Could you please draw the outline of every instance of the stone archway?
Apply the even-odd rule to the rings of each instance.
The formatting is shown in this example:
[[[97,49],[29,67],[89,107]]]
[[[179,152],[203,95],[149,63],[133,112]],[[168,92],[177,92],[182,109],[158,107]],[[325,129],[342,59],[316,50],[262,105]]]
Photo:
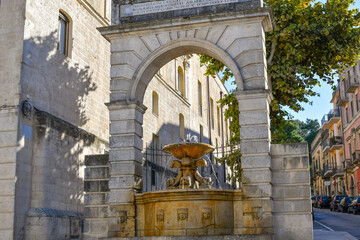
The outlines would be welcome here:
[[[158,4],[167,4],[172,0],[156,1],[134,1],[134,5],[125,5],[128,1],[118,0],[113,5],[113,22],[119,25],[99,29],[102,35],[111,42],[111,70],[110,101],[107,105],[110,112],[110,149],[109,156],[110,170],[109,191],[106,204],[106,224],[101,220],[88,220],[88,225],[96,229],[95,225],[101,223],[104,227],[103,232],[95,236],[136,236],[137,219],[136,218],[135,193],[142,190],[142,131],[143,115],[147,108],[142,103],[147,85],[157,71],[168,61],[182,55],[192,53],[203,53],[216,58],[228,66],[234,74],[238,89],[237,96],[240,111],[242,166],[243,199],[240,211],[232,214],[240,216],[234,228],[234,234],[245,234],[266,235],[266,239],[271,239],[274,232],[278,239],[293,238],[294,234],[301,235],[300,239],[312,239],[312,230],[310,210],[310,187],[305,184],[309,181],[307,145],[286,145],[271,146],[269,107],[271,96],[266,70],[265,32],[271,30],[272,26],[269,10],[262,7],[262,0],[231,0],[215,1],[211,7],[206,6],[183,10],[179,9],[160,13],[152,7],[150,14],[127,16],[135,12],[136,4],[150,6]],[[290,224],[295,218],[306,226],[299,233],[299,229]],[[92,216],[99,216],[100,208],[96,206]],[[287,193],[294,196],[288,199]],[[301,188],[301,194],[296,192]]]

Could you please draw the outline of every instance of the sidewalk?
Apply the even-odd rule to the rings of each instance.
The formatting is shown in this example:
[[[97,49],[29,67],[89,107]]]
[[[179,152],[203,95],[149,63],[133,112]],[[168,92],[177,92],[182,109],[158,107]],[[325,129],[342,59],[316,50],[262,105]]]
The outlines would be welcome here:
[[[346,232],[332,231],[320,229],[314,229],[314,240],[359,240]]]

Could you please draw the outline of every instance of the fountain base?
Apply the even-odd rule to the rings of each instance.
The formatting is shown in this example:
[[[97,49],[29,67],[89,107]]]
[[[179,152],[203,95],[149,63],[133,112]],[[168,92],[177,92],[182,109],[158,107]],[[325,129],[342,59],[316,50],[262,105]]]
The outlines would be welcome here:
[[[204,236],[241,234],[243,229],[243,219],[242,198],[243,194],[241,190],[213,190],[206,189],[202,190],[173,190],[150,192],[136,195],[136,206],[137,220],[136,222],[137,236],[165,236],[202,235]]]

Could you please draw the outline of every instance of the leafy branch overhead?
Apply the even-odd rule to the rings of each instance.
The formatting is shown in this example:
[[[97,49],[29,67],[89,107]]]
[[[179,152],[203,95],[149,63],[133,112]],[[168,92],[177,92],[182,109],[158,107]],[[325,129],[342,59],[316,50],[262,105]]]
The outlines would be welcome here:
[[[272,84],[272,91],[274,98],[271,104],[271,111],[270,115],[272,128],[272,136],[273,142],[284,142],[282,131],[285,125],[285,118],[290,116],[283,107],[287,107],[297,112],[303,110],[301,103],[309,103],[309,97],[319,95],[312,89],[323,82],[333,84],[336,77],[345,67],[354,65],[360,51],[360,15],[358,9],[349,9],[354,0],[328,0],[325,4],[312,0],[264,0],[265,5],[273,9],[274,17],[274,31],[266,33],[267,64],[268,76]],[[231,70],[219,61],[203,54],[200,59],[202,64],[207,66],[206,74],[214,76],[221,72],[223,83],[233,77]],[[227,118],[232,119],[231,124],[233,141],[238,141],[238,125],[237,101],[231,92],[230,96],[226,96],[222,103],[230,106],[225,113]]]

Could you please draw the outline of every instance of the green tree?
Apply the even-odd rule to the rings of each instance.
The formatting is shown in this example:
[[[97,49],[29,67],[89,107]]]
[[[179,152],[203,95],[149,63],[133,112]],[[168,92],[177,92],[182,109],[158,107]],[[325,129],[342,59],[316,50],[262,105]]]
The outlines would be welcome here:
[[[272,93],[274,97],[272,102],[270,115],[271,121],[272,139],[274,143],[280,143],[288,141],[282,132],[288,125],[285,120],[290,116],[284,107],[288,107],[296,112],[303,110],[301,103],[309,103],[309,97],[319,95],[312,89],[322,83],[319,79],[328,84],[333,84],[335,78],[345,67],[354,65],[360,51],[360,15],[357,9],[348,9],[355,0],[329,0],[325,3],[317,2],[313,0],[264,0],[265,5],[273,9],[274,17],[274,30],[266,34],[268,78],[272,81]],[[207,66],[206,74],[213,76],[220,72],[224,73],[221,80],[225,81],[233,76],[230,70],[219,61],[203,54],[200,58],[202,64]],[[234,107],[227,109],[226,116],[234,120],[230,123],[234,129],[240,129],[236,120],[236,113]],[[238,103],[234,97],[225,96],[224,105],[232,101],[230,105],[234,106]],[[235,140],[238,133],[232,131]]]

